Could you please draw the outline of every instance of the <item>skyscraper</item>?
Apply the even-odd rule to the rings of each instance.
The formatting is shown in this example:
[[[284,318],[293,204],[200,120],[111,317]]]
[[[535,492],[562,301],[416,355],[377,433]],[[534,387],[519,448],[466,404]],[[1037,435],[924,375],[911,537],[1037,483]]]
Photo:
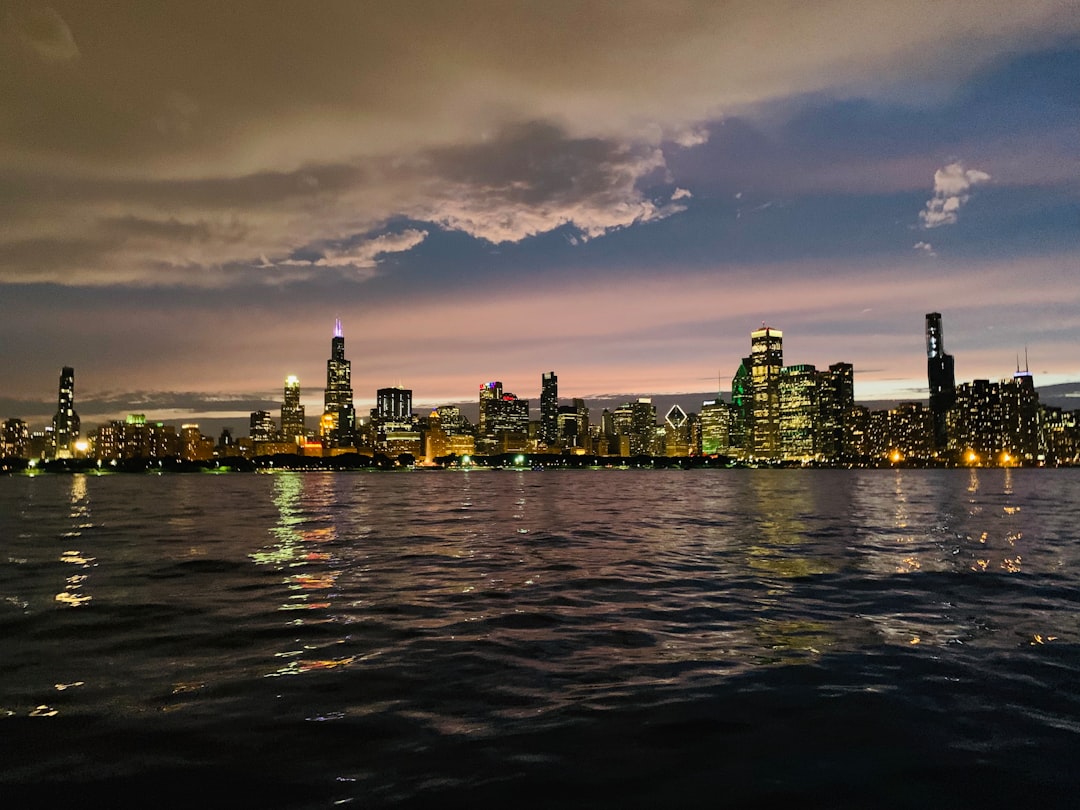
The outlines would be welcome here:
[[[542,373],[542,387],[540,403],[541,441],[546,445],[550,447],[557,443],[559,436],[558,380],[554,371]]]
[[[378,389],[376,396],[376,407],[373,411],[373,415],[379,424],[392,423],[398,425],[410,425],[413,419],[412,408],[412,400],[413,390],[400,387]]]
[[[286,441],[300,441],[305,434],[305,410],[300,400],[301,390],[297,376],[290,375],[285,379],[284,395],[281,410],[281,433]]]
[[[780,436],[780,373],[783,366],[782,331],[763,325],[760,329],[752,331],[750,360],[752,412],[751,434],[753,439],[751,444],[753,457],[769,459],[779,457],[781,449]]]
[[[478,428],[478,432],[480,436],[487,435],[488,430],[487,421],[487,411],[488,403],[501,399],[503,395],[502,381],[492,381],[480,384],[479,395]]]
[[[351,364],[345,357],[345,342],[340,319],[336,319],[330,357],[327,362],[327,381],[324,396],[324,411],[321,424],[321,432],[325,446],[338,447],[349,447],[355,444],[355,413],[351,380]]]
[[[846,440],[847,432],[847,422],[854,406],[853,365],[846,363],[835,363],[830,365],[828,371],[819,372],[819,402],[820,418],[818,451],[826,461],[837,461],[851,450]]]
[[[820,379],[815,366],[807,364],[798,364],[782,368],[779,381],[780,409],[780,450],[783,458],[807,460],[820,452],[818,446]]]
[[[269,411],[263,410],[251,412],[249,423],[249,434],[252,440],[260,442],[269,442],[274,440],[277,429]]]
[[[948,429],[947,414],[956,402],[956,392],[953,357],[944,351],[941,314],[935,312],[926,314],[926,337],[929,395],[929,403],[934,425],[934,446],[937,451],[946,449],[948,438]]]
[[[753,417],[752,378],[750,372],[751,358],[742,358],[740,365],[732,379],[731,388],[731,418],[729,430],[729,446],[742,458],[752,455],[753,443],[751,428]]]
[[[52,421],[52,435],[53,455],[58,458],[69,457],[71,453],[71,447],[80,434],[80,420],[74,409],[74,369],[70,367],[63,367],[59,382],[58,407]]]

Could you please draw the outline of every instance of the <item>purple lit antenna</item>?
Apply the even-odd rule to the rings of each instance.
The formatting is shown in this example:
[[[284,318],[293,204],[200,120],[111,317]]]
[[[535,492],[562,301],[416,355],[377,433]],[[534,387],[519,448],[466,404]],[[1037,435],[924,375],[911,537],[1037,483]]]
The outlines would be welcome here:
[[[343,337],[343,333],[342,326],[340,318],[337,318],[335,322],[334,337]]]

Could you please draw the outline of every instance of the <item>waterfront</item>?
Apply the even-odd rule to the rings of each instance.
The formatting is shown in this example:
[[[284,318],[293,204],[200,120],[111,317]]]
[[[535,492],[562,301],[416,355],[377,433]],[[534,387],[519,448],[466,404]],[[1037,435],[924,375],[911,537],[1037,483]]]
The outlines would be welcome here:
[[[429,806],[433,803],[529,806],[752,806],[789,801],[816,806],[1069,806],[1079,785],[1071,764],[1080,746],[1080,472],[1073,470],[654,470],[18,476],[0,478],[0,622],[6,650],[0,662],[0,791],[29,806],[151,792],[157,806]]]

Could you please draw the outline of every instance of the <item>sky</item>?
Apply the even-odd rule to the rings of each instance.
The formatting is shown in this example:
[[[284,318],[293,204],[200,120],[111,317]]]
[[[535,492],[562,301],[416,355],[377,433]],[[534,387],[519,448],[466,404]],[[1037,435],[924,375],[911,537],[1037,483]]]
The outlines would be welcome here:
[[[542,372],[556,370],[562,397],[725,390],[761,323],[783,330],[785,363],[853,363],[857,400],[926,398],[924,315],[939,310],[959,380],[1008,377],[1026,354],[1037,384],[1080,381],[1080,0],[777,1],[460,2],[11,2],[0,9],[0,415],[44,425],[55,409],[60,367],[76,369],[76,404],[85,424],[140,411],[157,418],[229,416],[279,400],[286,375],[299,375],[310,415],[318,415],[335,319],[341,318],[360,413],[383,386],[411,387],[418,405],[475,399],[480,382],[496,379],[523,398],[538,399]]]

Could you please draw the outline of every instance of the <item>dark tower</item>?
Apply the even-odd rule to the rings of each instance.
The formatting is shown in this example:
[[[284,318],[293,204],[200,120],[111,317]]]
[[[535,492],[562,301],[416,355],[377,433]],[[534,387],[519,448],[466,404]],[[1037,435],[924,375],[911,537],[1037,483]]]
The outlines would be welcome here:
[[[327,362],[327,381],[324,396],[324,412],[321,425],[324,442],[336,447],[349,447],[355,444],[355,411],[353,403],[353,392],[351,384],[351,364],[345,357],[345,343],[340,319],[336,319],[331,355]]]
[[[956,395],[953,357],[944,351],[941,313],[927,313],[926,318],[926,337],[929,395],[929,407],[933,417],[934,440],[935,449],[940,452],[946,448],[948,436],[947,421],[947,413],[955,403]]]
[[[52,422],[53,431],[52,440],[54,454],[57,458],[70,456],[71,446],[78,438],[80,434],[80,420],[74,409],[74,369],[70,367],[63,367],[59,382],[58,408]]]
[[[542,388],[540,400],[540,410],[541,438],[544,444],[551,448],[558,441],[559,437],[558,380],[554,371],[542,373]]]

